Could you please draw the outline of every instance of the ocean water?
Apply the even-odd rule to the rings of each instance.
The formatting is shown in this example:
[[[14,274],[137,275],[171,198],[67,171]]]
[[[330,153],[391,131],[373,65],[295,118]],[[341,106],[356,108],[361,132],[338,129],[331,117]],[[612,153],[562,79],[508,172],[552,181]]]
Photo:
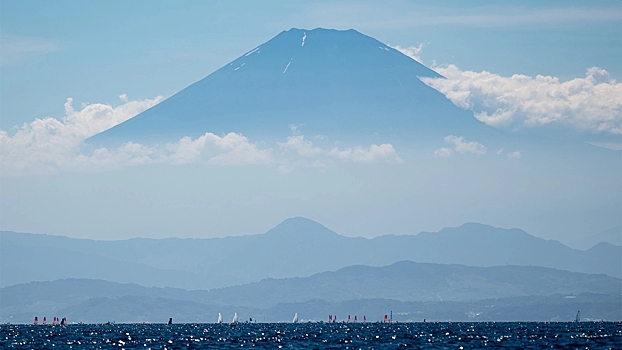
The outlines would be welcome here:
[[[516,323],[512,322],[468,323],[429,323],[347,323],[300,323],[296,324],[270,323],[239,324],[234,327],[227,324],[87,324],[60,326],[1,325],[0,348],[5,349],[163,349],[217,349],[237,348],[296,349],[300,348],[317,349],[394,349],[402,347],[428,349],[540,349],[544,348],[565,349],[622,349],[622,327],[610,322],[546,323]]]

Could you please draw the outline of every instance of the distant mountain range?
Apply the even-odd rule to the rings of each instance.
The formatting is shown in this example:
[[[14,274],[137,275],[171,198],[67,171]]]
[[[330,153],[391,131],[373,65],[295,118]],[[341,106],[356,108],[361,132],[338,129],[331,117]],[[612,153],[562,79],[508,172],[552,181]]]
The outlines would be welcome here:
[[[283,303],[303,302],[315,299],[336,302],[359,299],[387,299],[403,301],[466,301],[523,296],[544,296],[556,294],[580,294],[584,293],[619,294],[622,290],[622,281],[616,278],[602,275],[576,273],[540,267],[519,266],[473,267],[461,265],[451,265],[420,263],[405,261],[382,267],[356,266],[347,267],[334,272],[324,272],[305,278],[265,279],[259,282],[209,291],[206,295],[206,299],[215,304],[226,305],[234,305],[263,308]]]
[[[148,288],[133,284],[120,284],[98,280],[70,279],[51,282],[33,282],[0,289],[0,322],[30,322],[35,315],[69,316],[74,322],[104,322],[114,320],[128,322],[157,322],[171,317],[188,322],[213,322],[218,312],[228,316],[235,311],[243,317],[265,318],[269,321],[285,321],[298,311],[308,319],[321,320],[329,313],[369,315],[372,320],[394,308],[396,319],[408,320],[425,318],[434,319],[471,319],[506,320],[513,319],[534,320],[549,320],[573,315],[577,307],[591,311],[591,318],[619,319],[622,314],[621,280],[603,275],[591,275],[538,267],[503,266],[482,268],[458,265],[421,264],[405,261],[384,267],[352,266],[333,272],[321,273],[307,278],[267,279],[257,283],[209,291],[189,291],[173,288]],[[562,309],[549,304],[546,313],[532,308],[543,303],[563,304]],[[503,304],[505,309],[490,309]],[[483,312],[485,317],[478,318]]]
[[[129,141],[147,143],[157,140],[175,141],[184,136],[196,137],[207,132],[218,134],[235,132],[263,140],[289,134],[288,124],[304,124],[304,131],[312,135],[320,134],[345,140],[352,135],[360,138],[403,139],[443,137],[456,132],[469,136],[476,130],[478,135],[497,134],[495,130],[473,118],[471,113],[458,108],[442,94],[421,81],[419,77],[441,77],[437,73],[382,42],[351,29],[343,31],[319,28],[310,30],[292,28],[279,34],[155,106],[129,120],[90,138],[87,143],[97,146],[123,143]]]
[[[405,260],[420,262],[477,266],[496,266],[505,265],[540,266],[585,273],[602,273],[616,277],[622,277],[622,247],[601,243],[586,251],[572,249],[556,241],[547,241],[530,235],[520,229],[501,229],[479,224],[466,224],[456,228],[447,228],[435,233],[428,232],[402,236],[388,235],[370,239],[341,236],[318,223],[304,218],[293,218],[285,221],[264,234],[211,239],[135,239],[115,241],[98,241],[37,234],[0,232],[1,244],[0,248],[1,286],[7,286],[35,281],[48,281],[66,278],[94,278],[123,283],[137,283],[145,286],[176,287],[188,289],[210,289],[258,281],[267,278],[304,277],[353,265],[382,266]]]

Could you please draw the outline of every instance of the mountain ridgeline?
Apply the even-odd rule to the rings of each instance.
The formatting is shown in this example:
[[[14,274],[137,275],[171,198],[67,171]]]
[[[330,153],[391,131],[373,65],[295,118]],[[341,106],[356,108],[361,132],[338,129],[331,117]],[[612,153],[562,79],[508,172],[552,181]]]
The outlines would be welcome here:
[[[129,141],[145,143],[164,140],[175,141],[184,136],[196,137],[207,132],[218,134],[233,132],[267,140],[286,135],[290,124],[304,124],[304,130],[312,135],[321,134],[343,140],[354,135],[358,141],[367,137],[386,137],[391,134],[392,139],[437,138],[458,132],[467,136],[476,130],[478,135],[494,133],[493,129],[478,121],[468,112],[457,107],[442,94],[421,81],[419,77],[441,77],[437,73],[398,51],[377,40],[351,29],[343,31],[318,28],[311,30],[293,28],[252,49],[228,64],[148,110],[123,123],[90,138],[87,143],[97,146],[123,143]]]
[[[458,264],[473,266],[540,266],[576,272],[605,274],[619,278],[622,274],[622,247],[601,243],[585,251],[572,249],[556,241],[543,240],[518,229],[503,229],[472,223],[439,231],[400,236],[386,235],[371,239],[341,236],[316,222],[300,217],[286,220],[264,234],[210,239],[149,239],[139,238],[116,241],[98,241],[37,234],[1,232],[0,260],[2,272],[1,286],[38,281],[50,281],[66,278],[94,278],[123,283],[137,283],[145,286],[174,287],[189,289],[212,289],[259,281],[266,278],[305,277],[354,265],[383,266],[406,260],[425,263]]]
[[[133,284],[124,284],[88,279],[69,279],[50,282],[34,282],[1,288],[0,321],[29,322],[34,315],[64,315],[77,322],[157,322],[171,316],[181,322],[214,322],[216,314],[220,312],[229,317],[235,312],[244,318],[252,317],[270,321],[287,321],[294,312],[300,312],[305,319],[322,320],[328,314],[367,314],[370,320],[377,320],[388,310],[396,310],[396,319],[407,320],[427,318],[434,320],[569,320],[578,306],[587,318],[616,320],[622,317],[620,288],[622,281],[612,277],[569,272],[547,268],[522,266],[474,267],[460,265],[423,264],[406,261],[382,267],[353,266],[304,278],[266,279],[256,283],[208,291],[190,291],[174,288],[149,288]]]

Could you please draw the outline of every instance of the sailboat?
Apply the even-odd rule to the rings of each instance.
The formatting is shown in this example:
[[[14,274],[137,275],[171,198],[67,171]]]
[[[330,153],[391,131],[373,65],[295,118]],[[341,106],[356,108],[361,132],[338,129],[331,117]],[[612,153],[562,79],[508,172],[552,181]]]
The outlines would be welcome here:
[[[229,325],[233,326],[236,326],[238,321],[238,318],[237,313],[234,313],[234,316],[231,324]]]
[[[222,317],[221,313],[218,313],[218,318],[217,323],[221,324],[222,322]]]
[[[298,323],[298,315],[296,312],[295,314],[292,322],[294,323]]]

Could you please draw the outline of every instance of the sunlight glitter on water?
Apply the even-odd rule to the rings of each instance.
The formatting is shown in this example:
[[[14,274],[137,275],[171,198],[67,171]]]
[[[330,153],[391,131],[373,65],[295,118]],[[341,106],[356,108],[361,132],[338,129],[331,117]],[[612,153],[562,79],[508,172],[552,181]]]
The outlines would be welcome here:
[[[52,326],[2,325],[0,329],[0,344],[2,348],[28,349],[33,348],[109,349],[230,348],[247,347],[268,348],[311,348],[326,349],[330,348],[377,349],[404,347],[423,347],[434,349],[466,349],[485,348],[520,349],[537,349],[545,347],[595,349],[618,349],[622,343],[622,328],[613,323],[593,323],[589,322],[571,323],[431,323],[413,323],[385,324],[381,323],[355,324],[300,323],[296,324],[274,323],[240,324],[236,327],[220,324],[121,324]]]

